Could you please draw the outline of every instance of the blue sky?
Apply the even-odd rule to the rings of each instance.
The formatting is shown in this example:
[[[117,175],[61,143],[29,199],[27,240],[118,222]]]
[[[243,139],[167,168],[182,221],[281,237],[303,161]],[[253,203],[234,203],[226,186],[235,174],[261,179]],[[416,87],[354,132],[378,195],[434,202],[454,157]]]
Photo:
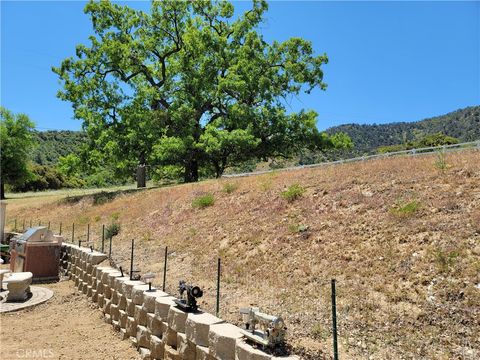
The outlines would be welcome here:
[[[261,31],[267,41],[284,40],[293,36],[299,36],[312,41],[315,51],[328,54],[330,61],[324,68],[327,91],[317,91],[290,100],[291,110],[314,109],[319,113],[318,127],[322,129],[345,123],[381,123],[397,121],[413,121],[449,112],[463,107],[480,104],[480,1],[450,2],[439,1],[417,2],[397,2],[381,1],[373,2],[280,1],[272,2]],[[91,31],[89,20],[83,13],[84,1],[31,2],[5,1],[1,0],[1,104],[14,112],[23,112],[29,115],[39,129],[79,129],[82,122],[72,119],[71,105],[56,98],[56,93],[60,87],[56,75],[49,69],[60,64],[63,59],[74,54],[75,44],[86,43]],[[149,2],[128,2],[132,7],[148,9]],[[233,2],[237,9],[246,10],[249,2]]]

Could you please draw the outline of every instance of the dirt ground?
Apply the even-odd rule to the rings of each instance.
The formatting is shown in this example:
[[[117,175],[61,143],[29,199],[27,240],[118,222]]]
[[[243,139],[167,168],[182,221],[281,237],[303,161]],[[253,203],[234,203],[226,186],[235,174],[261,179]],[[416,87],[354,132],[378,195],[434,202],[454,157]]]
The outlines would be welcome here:
[[[0,358],[4,360],[17,359],[109,359],[140,359],[139,355],[129,341],[122,341],[116,334],[111,326],[103,321],[101,312],[83,293],[78,292],[71,281],[63,281],[56,283],[38,285],[55,291],[53,298],[43,304],[24,310],[0,315]]]

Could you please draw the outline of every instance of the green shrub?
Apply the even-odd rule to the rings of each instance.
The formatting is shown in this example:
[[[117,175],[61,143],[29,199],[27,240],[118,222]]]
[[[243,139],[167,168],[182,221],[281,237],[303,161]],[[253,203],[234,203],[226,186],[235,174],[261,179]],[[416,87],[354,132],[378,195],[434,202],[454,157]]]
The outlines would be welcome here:
[[[442,151],[441,151],[437,153],[436,159],[434,164],[435,168],[442,172],[444,172],[447,168],[448,166],[445,157],[445,153]]]
[[[391,210],[392,214],[403,217],[412,215],[417,212],[420,208],[421,207],[421,203],[416,200],[398,204],[394,207]]]
[[[119,223],[114,222],[105,228],[105,235],[108,240],[114,236],[118,235],[119,232],[121,227]]]
[[[208,194],[203,195],[196,198],[192,201],[192,207],[195,208],[199,208],[201,209],[206,207],[211,206],[214,204],[215,200],[214,196],[212,194],[208,193]]]
[[[238,187],[238,184],[232,183],[225,183],[223,186],[223,190],[224,192],[229,194],[234,192]]]
[[[301,185],[297,184],[293,184],[285,191],[281,192],[281,196],[286,200],[289,202],[291,202],[301,197],[302,197],[306,190]]]

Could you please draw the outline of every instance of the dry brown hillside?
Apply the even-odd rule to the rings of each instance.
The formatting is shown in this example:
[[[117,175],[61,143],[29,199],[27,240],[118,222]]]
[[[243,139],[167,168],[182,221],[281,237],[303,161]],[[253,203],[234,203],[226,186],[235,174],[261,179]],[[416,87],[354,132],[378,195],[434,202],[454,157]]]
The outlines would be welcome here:
[[[239,324],[238,307],[257,303],[264,311],[283,315],[289,328],[289,343],[295,352],[313,359],[329,358],[331,351],[330,278],[337,278],[340,355],[341,359],[479,359],[480,352],[480,151],[446,154],[447,169],[442,171],[435,156],[402,157],[233,179],[224,179],[123,194],[101,205],[94,205],[92,196],[66,201],[48,197],[11,200],[9,206],[9,218],[51,221],[54,227],[62,220],[67,240],[73,220],[77,224],[76,237],[84,237],[87,222],[98,234],[102,223],[121,222],[121,234],[114,239],[113,252],[116,263],[128,269],[130,238],[137,241],[137,267],[143,271],[155,271],[160,284],[164,245],[169,247],[168,291],[175,292],[178,280],[185,279],[205,287],[206,296],[201,300],[204,308],[214,311],[216,259],[219,255],[223,262],[221,316]],[[279,194],[293,184],[298,184],[306,189],[302,197],[289,203]],[[192,207],[192,201],[205,193],[213,193],[215,201],[214,205],[201,209]]]

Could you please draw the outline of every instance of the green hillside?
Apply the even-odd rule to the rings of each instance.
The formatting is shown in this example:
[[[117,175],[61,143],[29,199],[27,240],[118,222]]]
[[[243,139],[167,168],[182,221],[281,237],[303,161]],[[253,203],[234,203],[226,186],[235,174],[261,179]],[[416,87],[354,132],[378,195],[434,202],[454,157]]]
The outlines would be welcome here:
[[[32,154],[32,161],[37,164],[42,165],[50,165],[48,166],[56,165],[60,157],[76,152],[87,136],[81,131],[71,131],[61,130],[59,131],[49,131],[35,132],[35,140],[38,144]]]
[[[400,144],[422,138],[426,135],[440,133],[456,138],[461,142],[465,142],[474,141],[480,139],[480,106],[472,106],[443,115],[415,122],[400,122],[396,123],[364,125],[354,124],[347,124],[329,128],[326,132],[330,134],[338,132],[344,132],[350,136],[354,144],[354,149],[350,151],[351,155],[361,155],[367,153],[374,153],[378,147],[383,146]]]

